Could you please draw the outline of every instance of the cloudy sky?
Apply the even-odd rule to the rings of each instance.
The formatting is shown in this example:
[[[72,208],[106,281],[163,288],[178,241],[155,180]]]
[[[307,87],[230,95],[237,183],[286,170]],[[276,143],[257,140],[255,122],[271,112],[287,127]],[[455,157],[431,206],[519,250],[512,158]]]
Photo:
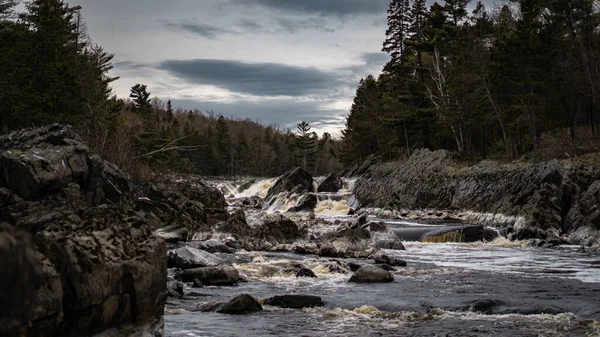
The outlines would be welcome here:
[[[378,75],[388,56],[380,51],[386,27],[386,11],[389,0],[102,0],[69,0],[70,5],[81,5],[84,18],[93,41],[115,55],[113,76],[122,77],[113,85],[118,97],[127,97],[131,86],[137,83],[147,84],[150,92],[164,101],[171,99],[175,106],[258,120],[265,124],[275,123],[287,128],[293,128],[296,123],[303,120],[312,124],[314,131],[339,133],[342,128],[360,78],[369,74]]]

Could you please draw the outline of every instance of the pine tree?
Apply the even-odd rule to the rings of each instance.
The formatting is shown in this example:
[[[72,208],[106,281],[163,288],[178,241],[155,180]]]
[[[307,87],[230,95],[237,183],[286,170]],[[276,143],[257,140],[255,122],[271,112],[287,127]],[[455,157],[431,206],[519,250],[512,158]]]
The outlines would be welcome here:
[[[448,18],[453,25],[457,26],[467,17],[468,13],[467,8],[471,0],[445,0],[444,9],[447,14]]]
[[[404,53],[404,40],[408,37],[409,29],[409,15],[410,7],[409,0],[391,0],[389,5],[387,23],[388,27],[386,31],[386,38],[384,41],[382,51],[389,53],[391,56],[390,66],[392,67],[401,63],[406,56]]]
[[[12,16],[14,12],[14,7],[16,7],[18,3],[16,0],[0,0],[0,18]]]
[[[174,119],[173,118],[173,113],[172,104],[171,100],[168,100],[167,103],[167,108],[166,112],[169,119],[170,120]]]
[[[315,157],[318,138],[315,132],[310,132],[311,128],[307,122],[303,121],[297,124],[297,135],[295,143],[296,155],[297,155],[298,165],[304,169],[307,170],[314,167],[315,163]]]
[[[151,93],[147,91],[147,85],[137,84],[130,88],[131,92],[129,97],[132,98],[137,108],[142,109],[150,107],[150,97]]]
[[[217,121],[216,131],[217,133],[217,149],[219,156],[219,168],[223,174],[230,173],[232,168],[230,163],[231,159],[231,142],[230,138],[229,129],[224,117],[220,115]]]

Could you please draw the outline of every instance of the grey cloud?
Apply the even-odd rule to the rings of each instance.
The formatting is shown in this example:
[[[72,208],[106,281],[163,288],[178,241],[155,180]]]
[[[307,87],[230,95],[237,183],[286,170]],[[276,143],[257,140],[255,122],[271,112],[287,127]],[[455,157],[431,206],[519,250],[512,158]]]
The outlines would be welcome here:
[[[314,30],[326,32],[334,32],[335,30],[327,26],[326,20],[317,18],[299,19],[281,18],[277,20],[280,29],[278,33],[282,31],[288,33],[297,33],[301,31],[308,30]]]
[[[263,25],[253,20],[247,19],[242,19],[236,23],[236,26],[248,30],[255,32],[259,32],[264,30],[265,29]]]
[[[324,129],[328,127],[340,127],[348,111],[336,110],[320,110],[319,106],[320,102],[302,102],[292,99],[259,102],[239,101],[230,103],[216,102],[206,102],[195,100],[189,100],[173,99],[174,106],[180,106],[185,109],[198,109],[203,112],[210,111],[227,116],[246,117],[268,125],[274,123],[284,128],[294,129],[296,124],[301,121],[307,121],[316,129]]]
[[[362,59],[366,64],[367,67],[378,66],[382,66],[386,64],[386,63],[390,58],[390,56],[386,53],[380,52],[377,52],[373,53],[366,53],[362,54]]]
[[[248,5],[256,5],[285,12],[312,14],[316,14],[326,16],[336,16],[340,17],[352,15],[369,14],[379,14],[386,11],[390,0],[296,0],[232,0],[236,3]]]
[[[211,25],[200,23],[180,22],[178,23],[167,23],[166,26],[167,28],[185,31],[193,34],[201,36],[205,38],[214,40],[218,38],[219,35],[226,34],[235,34],[236,32],[231,30]]]
[[[177,77],[198,85],[213,85],[234,92],[262,96],[293,96],[297,97],[315,94],[323,94],[335,87],[343,84],[336,75],[313,68],[305,68],[272,63],[245,63],[237,61],[225,60],[196,59],[192,60],[171,60],[160,62],[159,67]]]

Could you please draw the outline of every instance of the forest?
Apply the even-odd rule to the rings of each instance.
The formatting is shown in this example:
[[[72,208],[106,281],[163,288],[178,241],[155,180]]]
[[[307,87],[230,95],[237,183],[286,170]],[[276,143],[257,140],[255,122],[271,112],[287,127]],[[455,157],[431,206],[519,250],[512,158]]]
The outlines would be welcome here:
[[[518,159],[545,160],[562,156],[573,156],[598,150],[600,106],[600,6],[596,0],[509,0],[488,10],[481,1],[475,3],[468,0],[445,0],[428,6],[425,0],[392,0],[389,5],[388,24],[382,49],[391,56],[379,77],[369,76],[361,80],[343,132],[342,160],[347,164],[374,154],[390,159],[408,155],[417,148],[447,149],[467,160],[490,158],[509,161]]]
[[[110,85],[119,78],[109,76],[114,56],[92,41],[87,32],[81,6],[71,7],[61,0],[33,0],[25,3],[26,13],[15,12],[19,0],[0,0],[0,120],[0,135],[19,129],[53,123],[71,124],[95,152],[138,178],[148,178],[171,173],[186,173],[217,176],[275,176],[300,165],[314,176],[340,170],[339,153],[339,141],[326,132],[319,137],[306,122],[298,121],[297,130],[287,130],[275,125],[264,125],[257,121],[223,116],[211,111],[185,110],[151,95],[148,86],[141,84],[134,85],[128,98],[116,98]]]
[[[54,123],[70,123],[95,152],[139,178],[178,172],[208,175],[231,175],[274,176],[300,165],[316,176],[342,170],[344,166],[375,155],[388,160],[405,157],[420,148],[451,150],[465,160],[496,159],[509,161],[525,158],[536,161],[600,151],[600,6],[597,0],[507,0],[487,9],[481,1],[475,3],[469,0],[443,0],[429,5],[426,0],[391,0],[387,14],[387,30],[382,33],[383,51],[389,53],[389,60],[377,76],[367,76],[360,81],[341,136],[313,133],[308,123],[299,120],[295,131],[251,120],[221,116],[218,112],[184,109],[173,106],[171,100],[152,96],[148,87],[141,83],[133,86],[129,97],[117,98],[110,85],[119,78],[110,76],[114,55],[93,43],[87,32],[81,6],[71,7],[61,0],[33,0],[26,2],[25,13],[16,13],[17,0],[0,0],[0,135],[22,128]]]

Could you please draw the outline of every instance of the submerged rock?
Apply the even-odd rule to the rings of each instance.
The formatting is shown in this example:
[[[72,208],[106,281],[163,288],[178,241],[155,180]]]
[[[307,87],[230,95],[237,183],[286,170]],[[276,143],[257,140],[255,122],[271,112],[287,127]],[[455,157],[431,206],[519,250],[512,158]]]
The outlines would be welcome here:
[[[205,241],[198,244],[197,247],[198,249],[206,251],[210,253],[220,253],[231,254],[235,253],[235,250],[229,247],[223,243],[218,240],[214,239],[210,239]]]
[[[302,268],[296,272],[296,277],[305,277],[316,278],[316,276],[313,271],[307,268]]]
[[[283,295],[281,296],[276,296],[265,299],[264,304],[283,308],[289,308],[296,309],[305,308],[320,307],[325,306],[321,298],[317,296],[303,295]]]
[[[355,283],[381,283],[392,282],[394,279],[393,275],[388,271],[382,269],[375,266],[369,265],[364,265],[357,270],[352,276],[349,281]]]

